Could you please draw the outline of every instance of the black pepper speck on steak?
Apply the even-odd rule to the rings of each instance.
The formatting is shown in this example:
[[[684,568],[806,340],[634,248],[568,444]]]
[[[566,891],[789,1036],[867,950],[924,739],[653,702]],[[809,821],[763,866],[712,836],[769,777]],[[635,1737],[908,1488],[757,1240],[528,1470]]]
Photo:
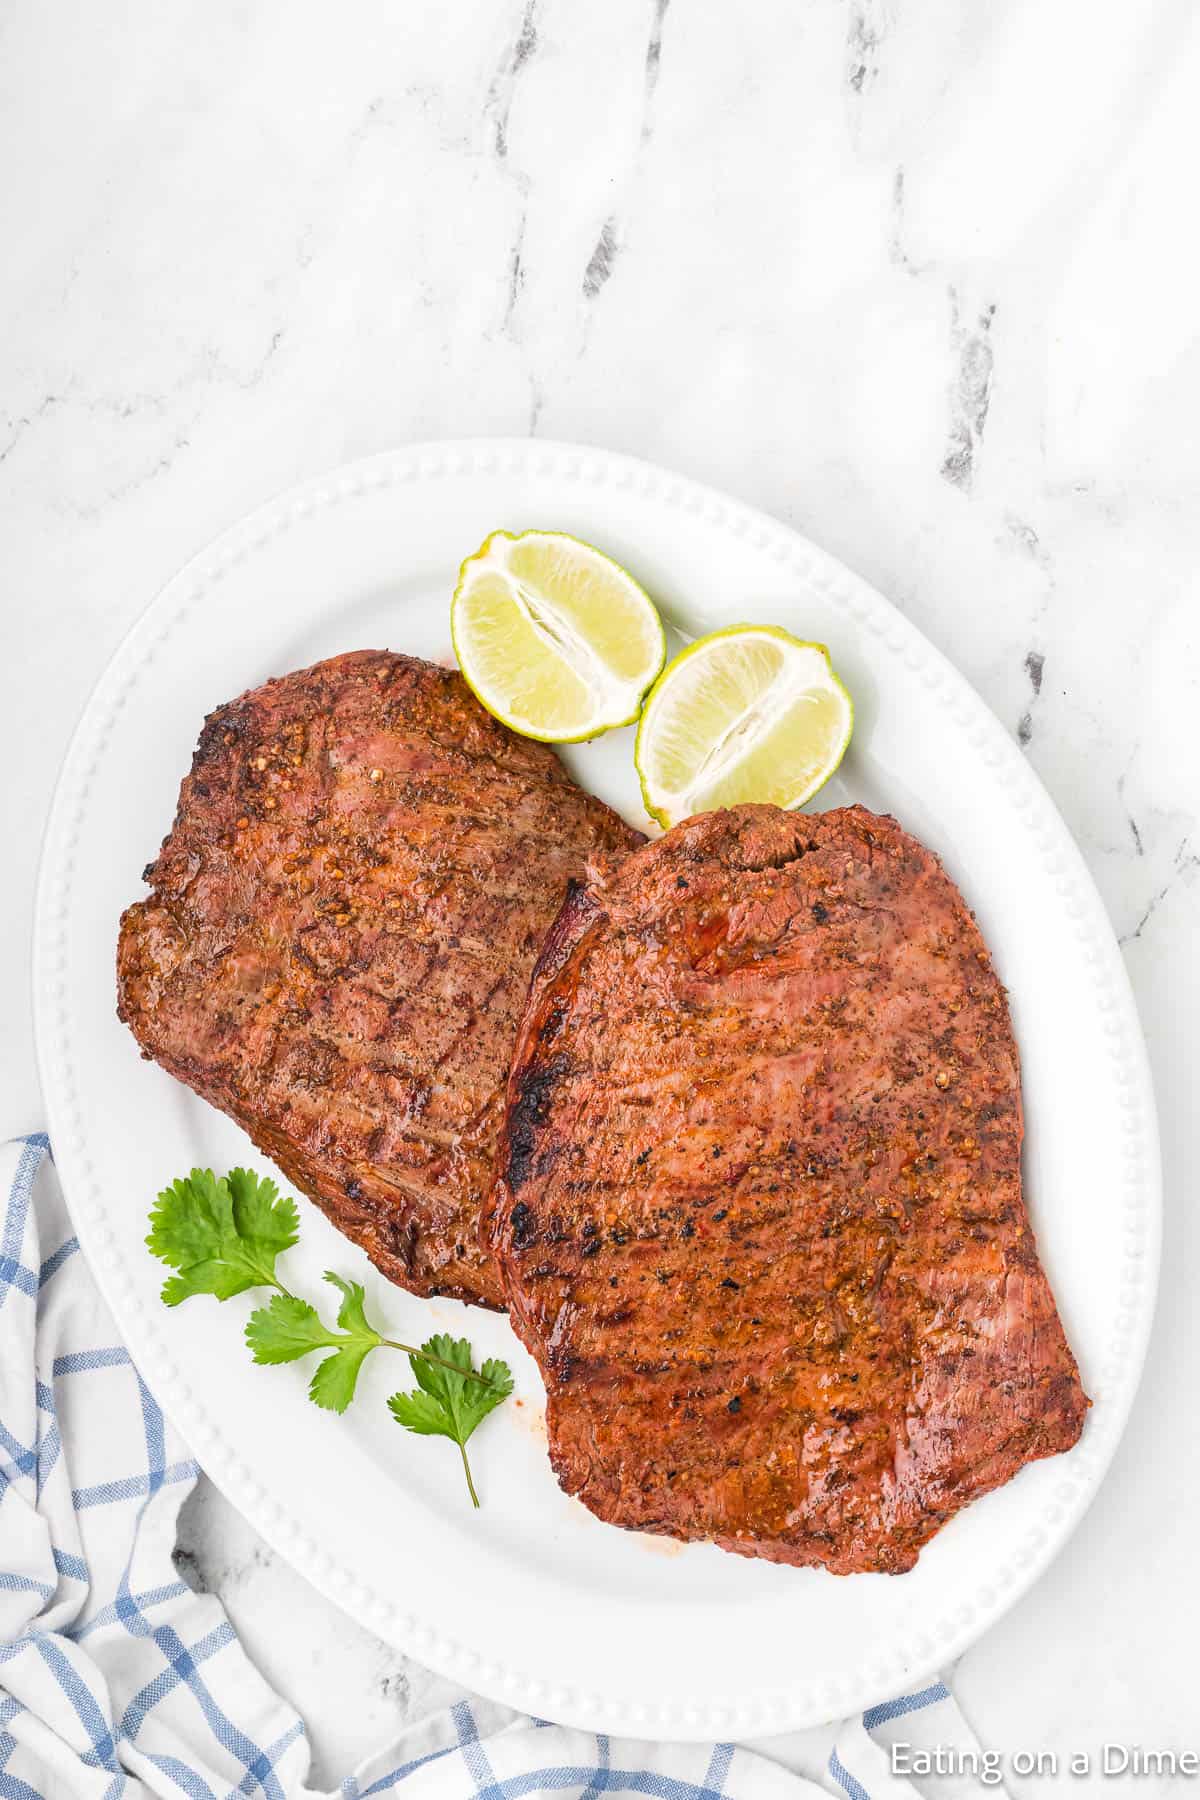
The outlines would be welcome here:
[[[532,967],[571,878],[582,877],[591,857],[626,850],[642,838],[573,782],[550,748],[517,737],[484,712],[457,673],[402,655],[367,651],[339,656],[255,689],[207,718],[169,837],[145,875],[153,894],[124,912],[118,952],[118,1009],[146,1054],[230,1115],[388,1276],[413,1290],[503,1306],[496,1266],[479,1242],[479,1207],[490,1177],[511,1050]]]
[[[970,911],[935,857],[891,820],[855,807],[807,817],[747,805],[689,820],[569,897],[541,956],[510,1075],[506,1135],[488,1216],[515,1327],[539,1363],[548,1388],[550,1456],[561,1483],[603,1520],[839,1573],[905,1570],[947,1518],[1033,1460],[1071,1447],[1088,1407],[1038,1254],[1022,1196],[1020,1071],[1004,993]]]

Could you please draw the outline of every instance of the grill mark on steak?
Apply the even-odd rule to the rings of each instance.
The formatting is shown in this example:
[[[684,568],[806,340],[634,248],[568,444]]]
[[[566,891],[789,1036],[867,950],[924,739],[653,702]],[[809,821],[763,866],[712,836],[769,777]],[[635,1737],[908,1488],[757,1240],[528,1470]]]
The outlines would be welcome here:
[[[458,674],[409,657],[365,651],[334,658],[246,693],[206,719],[170,835],[144,874],[153,892],[123,914],[118,952],[118,1009],[147,1055],[241,1123],[257,1146],[392,1278],[419,1293],[443,1293],[497,1307],[504,1304],[495,1263],[479,1243],[478,1212],[491,1170],[510,1055],[531,970],[569,882],[643,840],[600,802],[580,791],[549,747],[518,738],[483,711]]]
[[[1021,1192],[1019,1067],[1004,994],[972,916],[937,860],[891,820],[854,808],[799,819],[768,807],[744,807],[691,820],[569,895],[537,966],[509,1079],[507,1128],[486,1220],[516,1327],[547,1379],[550,1455],[561,1484],[607,1521],[838,1572],[904,1570],[947,1518],[1029,1462],[1075,1443],[1088,1405],[1038,1257]]]

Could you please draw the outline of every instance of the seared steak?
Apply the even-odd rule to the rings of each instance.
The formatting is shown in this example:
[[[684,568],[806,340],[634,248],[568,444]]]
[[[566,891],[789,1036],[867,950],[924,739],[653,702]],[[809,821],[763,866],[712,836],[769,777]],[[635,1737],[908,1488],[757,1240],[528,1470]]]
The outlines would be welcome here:
[[[479,1243],[479,1209],[490,1175],[515,1029],[536,955],[568,884],[597,852],[624,851],[641,839],[604,805],[580,791],[549,748],[516,737],[484,712],[457,673],[405,656],[364,650],[267,683],[209,716],[181,792],[174,828],[145,875],[154,892],[123,914],[118,955],[119,1011],[148,1055],[232,1117],[388,1276],[419,1293],[442,1293],[501,1307],[497,1269]]]
[[[515,1325],[547,1381],[550,1452],[559,1481],[603,1520],[839,1573],[905,1570],[947,1518],[1032,1460],[1065,1450],[1077,1440],[1088,1404],[1038,1256],[1022,1197],[1020,1072],[1004,992],[971,914],[937,859],[891,820],[856,807],[808,817],[749,805],[689,820],[570,896],[543,951],[518,1040],[490,1227]]]

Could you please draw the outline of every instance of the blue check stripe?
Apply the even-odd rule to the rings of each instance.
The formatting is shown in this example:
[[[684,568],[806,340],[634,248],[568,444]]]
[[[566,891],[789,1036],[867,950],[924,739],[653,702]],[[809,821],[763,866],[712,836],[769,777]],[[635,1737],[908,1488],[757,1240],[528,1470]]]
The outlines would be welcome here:
[[[949,1688],[940,1680],[922,1690],[872,1707],[863,1713],[863,1725],[869,1731],[886,1722],[951,1698]]]
[[[0,1761],[0,1800],[47,1800],[46,1795],[25,1782],[7,1772]],[[15,1748],[15,1740],[11,1746]]]
[[[55,1359],[52,1368],[53,1375],[57,1377],[115,1366],[131,1365],[131,1360],[128,1352],[123,1346],[115,1345],[95,1348],[63,1355]]]
[[[290,1745],[306,1733],[303,1724],[298,1718],[291,1727],[268,1746],[264,1753],[268,1767],[273,1772],[277,1768],[279,1760]],[[261,1776],[257,1773],[258,1763],[256,1762],[239,1784],[239,1792],[249,1795],[255,1786],[261,1786]]]
[[[467,1703],[459,1703],[450,1710],[465,1764],[475,1783],[477,1795],[483,1800],[497,1800],[498,1792],[495,1776],[485,1750],[480,1742],[473,1714]]]
[[[45,1487],[56,1464],[62,1447],[58,1424],[55,1418],[48,1431],[39,1439],[37,1459],[37,1483],[39,1492]]]
[[[141,1404],[144,1434],[146,1439],[148,1496],[152,1496],[162,1486],[166,1470],[165,1453],[165,1431],[163,1414],[138,1373],[137,1380]]]
[[[724,1792],[724,1784],[732,1759],[734,1748],[733,1743],[723,1742],[715,1745],[712,1754],[704,1785],[704,1792],[714,1792],[720,1794]]]
[[[76,1489],[72,1491],[72,1502],[77,1511],[92,1507],[113,1504],[123,1500],[147,1495],[151,1490],[151,1479],[148,1473],[99,1484],[93,1487]],[[156,1482],[156,1486],[168,1485],[196,1479],[200,1469],[193,1459],[169,1465]]]
[[[401,1764],[371,1784],[368,1788],[360,1790],[359,1785],[353,1777],[348,1778],[342,1787],[343,1800],[366,1800],[393,1787],[417,1769],[453,1754],[458,1747],[456,1743],[428,1753]]]
[[[53,1635],[46,1633],[35,1633],[30,1635],[32,1643],[57,1680],[60,1687],[71,1703],[77,1717],[90,1739],[91,1749],[83,1753],[83,1760],[92,1766],[118,1770],[114,1738],[95,1697]]]
[[[14,1288],[26,1296],[31,1297],[38,1292],[38,1282],[35,1274],[10,1257],[0,1257],[0,1307],[3,1306],[7,1291]]]
[[[78,1238],[73,1236],[68,1239],[48,1258],[41,1265],[38,1277],[39,1291],[44,1288],[58,1271],[80,1248]]]
[[[147,1759],[171,1778],[190,1800],[216,1800],[213,1790],[196,1772],[172,1755],[149,1753]]]
[[[0,1701],[0,1796],[11,1793],[23,1800],[20,1790],[24,1788],[27,1794],[33,1795],[35,1800],[41,1800],[40,1796],[35,1795],[33,1790],[6,1773],[8,1763],[17,1746],[17,1739],[5,1728],[23,1709],[22,1704],[10,1696]]]
[[[835,1748],[831,1753],[828,1766],[830,1773],[844,1791],[849,1800],[871,1800],[871,1796],[854,1775],[849,1772],[842,1763]]]
[[[117,1598],[102,1609],[86,1623],[76,1628],[71,1635],[78,1641],[82,1641],[97,1631],[117,1624],[133,1630],[135,1635],[147,1635],[137,1627],[145,1622],[143,1616],[148,1610],[185,1595],[189,1591],[185,1583],[177,1580],[136,1594],[128,1592],[128,1567],[122,1577],[121,1590]]]
[[[90,1576],[86,1561],[80,1556],[55,1548],[53,1552],[54,1565],[59,1574],[68,1578],[86,1582],[90,1581]]]
[[[11,1591],[31,1591],[40,1593],[44,1599],[48,1600],[53,1597],[55,1590],[54,1586],[20,1572],[0,1570],[0,1589]]]
[[[598,1800],[598,1796],[604,1791],[603,1783],[607,1778],[611,1769],[611,1740],[607,1734],[597,1734],[597,1767],[595,1775],[591,1778],[581,1800]]]
[[[36,1467],[37,1461],[37,1450],[21,1444],[8,1430],[0,1419],[0,1449],[9,1460],[4,1471],[6,1480],[11,1482],[31,1474]]]
[[[44,1133],[34,1133],[22,1140],[22,1147],[10,1189],[3,1232],[0,1236],[0,1310],[4,1307],[9,1293],[13,1287],[30,1296],[37,1292],[37,1274],[21,1265],[20,1255],[35,1175],[47,1153],[48,1141]]]

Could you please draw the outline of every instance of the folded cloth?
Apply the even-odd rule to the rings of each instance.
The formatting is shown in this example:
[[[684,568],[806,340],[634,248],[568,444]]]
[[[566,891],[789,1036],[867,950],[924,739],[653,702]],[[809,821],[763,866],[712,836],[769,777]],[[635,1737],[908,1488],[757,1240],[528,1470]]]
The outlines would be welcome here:
[[[217,1598],[191,1591],[172,1564],[178,1510],[200,1474],[131,1359],[78,1251],[44,1133],[35,1133],[0,1149],[0,1800],[115,1800],[115,1796],[311,1796],[310,1750],[303,1722],[252,1666]],[[343,1800],[402,1790],[406,1800],[453,1795],[491,1800],[632,1793],[672,1800],[794,1800],[829,1792],[856,1800],[900,1800],[936,1788],[892,1774],[888,1742],[899,1733],[915,1748],[954,1747],[968,1770],[982,1753],[944,1684],[938,1682],[822,1733],[803,1733],[762,1746],[651,1744],[558,1728],[483,1701],[464,1702],[410,1729],[333,1790]],[[977,1789],[961,1778],[946,1790],[960,1797]]]

